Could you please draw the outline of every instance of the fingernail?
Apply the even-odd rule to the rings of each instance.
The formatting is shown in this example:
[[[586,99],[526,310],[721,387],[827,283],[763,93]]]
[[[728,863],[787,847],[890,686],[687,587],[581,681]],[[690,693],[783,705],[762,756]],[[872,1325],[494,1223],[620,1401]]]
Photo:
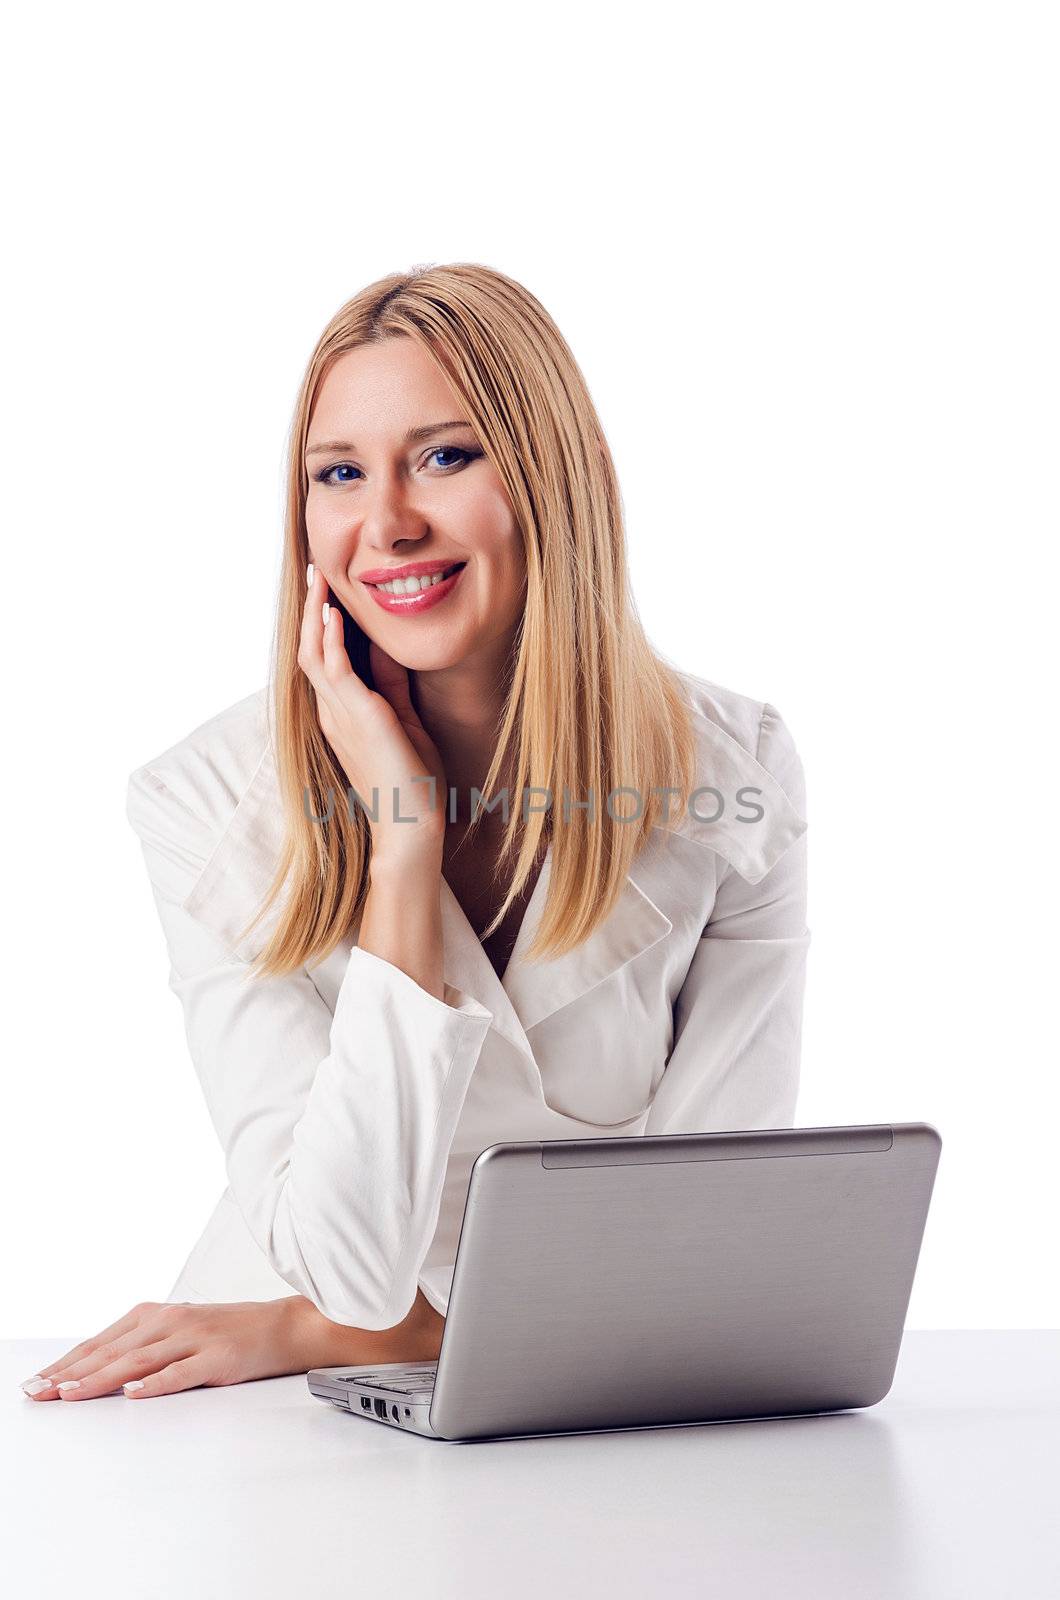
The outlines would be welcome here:
[[[38,1376],[23,1383],[21,1387],[26,1394],[32,1396],[45,1390],[52,1387],[53,1380],[49,1378],[42,1378]]]
[[[314,574],[314,564],[310,562],[307,567],[307,573],[306,578],[307,584],[307,588],[311,588],[312,586]]]
[[[127,1391],[141,1389],[145,1387],[145,1380],[132,1380],[123,1384],[123,1388]]]
[[[322,606],[322,618],[324,626],[326,627],[329,621],[330,609],[329,603],[325,602]]]
[[[80,1380],[67,1380],[57,1385],[57,1389],[61,1391],[71,1389],[76,1389],[81,1387]]]

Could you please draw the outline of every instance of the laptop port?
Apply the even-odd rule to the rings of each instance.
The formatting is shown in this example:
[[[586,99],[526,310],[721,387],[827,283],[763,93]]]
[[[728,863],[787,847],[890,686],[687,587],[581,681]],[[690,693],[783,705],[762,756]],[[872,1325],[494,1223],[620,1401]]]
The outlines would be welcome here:
[[[383,1399],[376,1398],[374,1401],[374,1407],[376,1415],[382,1420],[386,1420],[387,1416],[387,1408],[386,1403]]]
[[[391,1404],[391,1415],[395,1421],[400,1421],[399,1412],[396,1404]]]
[[[371,1411],[371,1399],[367,1397],[361,1397],[360,1403],[363,1410],[367,1411]]]

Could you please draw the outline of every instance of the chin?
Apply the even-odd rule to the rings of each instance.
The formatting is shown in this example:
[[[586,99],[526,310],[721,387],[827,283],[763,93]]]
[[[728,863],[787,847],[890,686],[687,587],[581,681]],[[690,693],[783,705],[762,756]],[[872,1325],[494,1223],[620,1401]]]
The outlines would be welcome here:
[[[417,651],[406,649],[403,653],[401,661],[409,672],[438,672],[458,666],[467,658],[468,652],[463,650]]]
[[[466,659],[470,652],[469,647],[438,641],[386,640],[369,635],[364,630],[368,638],[395,661],[411,672],[441,671],[457,666]]]

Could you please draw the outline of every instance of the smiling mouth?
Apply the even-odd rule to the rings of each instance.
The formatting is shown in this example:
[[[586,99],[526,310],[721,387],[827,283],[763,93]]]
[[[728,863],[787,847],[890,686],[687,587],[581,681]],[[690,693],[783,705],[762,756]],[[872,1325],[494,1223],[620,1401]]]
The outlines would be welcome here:
[[[407,594],[411,596],[421,592],[425,592],[451,577],[465,566],[467,562],[463,561],[454,564],[440,572],[431,576],[425,583],[422,578],[389,580],[370,583],[366,586],[393,593],[395,591],[386,589],[386,584],[396,582],[402,585],[411,582],[417,584],[415,589],[406,589],[402,588],[396,591],[398,595]]]

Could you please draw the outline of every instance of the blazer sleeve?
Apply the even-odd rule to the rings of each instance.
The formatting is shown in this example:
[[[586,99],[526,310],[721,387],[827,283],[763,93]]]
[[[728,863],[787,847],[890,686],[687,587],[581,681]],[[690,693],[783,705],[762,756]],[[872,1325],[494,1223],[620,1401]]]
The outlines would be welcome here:
[[[798,1092],[806,958],[811,937],[807,925],[807,846],[805,830],[755,885],[729,867],[722,875],[713,908],[676,1001],[672,1049],[649,1112],[643,1134],[761,1129],[793,1126]],[[803,819],[806,815],[804,774],[792,737],[776,709],[766,703],[761,718],[757,759],[779,782]]]
[[[182,907],[217,841],[214,833],[148,769],[138,769],[128,780],[127,814],[141,844],[170,959],[169,985],[181,1003],[189,1050],[224,1154],[229,1185],[250,1232],[280,1277],[335,1323],[377,1330],[397,1325],[413,1306],[422,1264],[436,1228],[447,1161],[460,1112],[493,1016],[477,1000],[446,984],[444,1001],[430,994],[399,968],[357,947],[352,950],[332,1015],[306,969],[282,978],[260,978]]]

